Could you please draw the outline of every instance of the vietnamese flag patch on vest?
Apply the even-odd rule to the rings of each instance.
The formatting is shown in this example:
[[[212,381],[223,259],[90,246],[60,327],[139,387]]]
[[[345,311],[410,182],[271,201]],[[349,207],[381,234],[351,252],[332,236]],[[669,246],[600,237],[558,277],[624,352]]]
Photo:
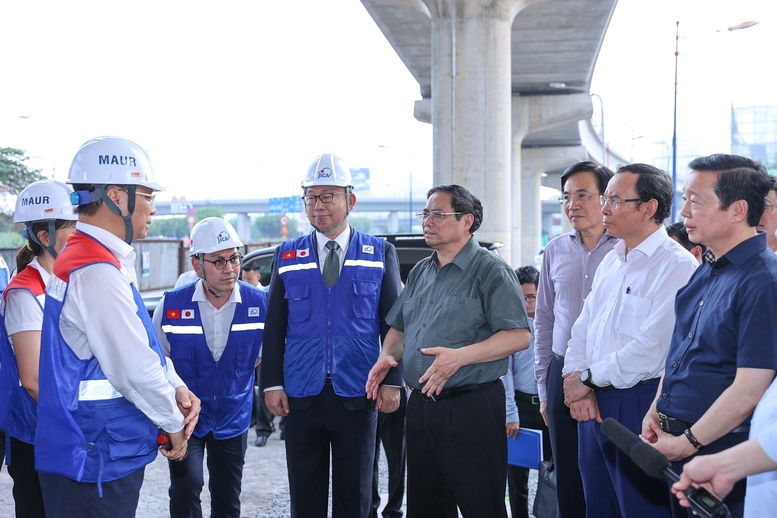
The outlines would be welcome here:
[[[288,259],[292,259],[296,258],[296,250],[292,250],[283,253],[282,258],[284,260]]]
[[[180,319],[180,310],[176,309],[168,309],[166,313],[167,320],[168,319]]]

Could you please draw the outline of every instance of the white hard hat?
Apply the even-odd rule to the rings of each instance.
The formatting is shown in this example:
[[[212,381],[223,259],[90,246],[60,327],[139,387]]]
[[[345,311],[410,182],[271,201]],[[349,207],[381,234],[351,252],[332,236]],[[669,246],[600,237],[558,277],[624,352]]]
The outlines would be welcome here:
[[[148,154],[141,146],[127,139],[119,137],[98,137],[88,141],[82,145],[76,154],[72,162],[69,172],[67,184],[115,185],[140,185],[156,191],[164,190],[156,181],[150,162]]]
[[[22,223],[61,219],[74,221],[79,218],[74,212],[71,197],[72,189],[67,185],[61,182],[53,180],[41,180],[31,184],[22,191],[17,198],[15,211],[13,219],[14,223]]]
[[[353,182],[350,170],[346,162],[341,158],[332,154],[323,154],[318,156],[313,160],[308,169],[304,180],[301,185],[303,189],[313,186],[331,186],[353,188]]]
[[[192,244],[190,250],[190,255],[213,253],[219,251],[243,246],[242,242],[239,238],[233,226],[222,218],[210,217],[202,220],[195,225],[191,232],[191,236]]]

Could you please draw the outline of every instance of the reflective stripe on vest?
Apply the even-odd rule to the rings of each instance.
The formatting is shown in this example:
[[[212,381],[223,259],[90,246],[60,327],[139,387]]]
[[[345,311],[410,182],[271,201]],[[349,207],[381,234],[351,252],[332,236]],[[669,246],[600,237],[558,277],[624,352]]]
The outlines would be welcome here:
[[[318,269],[318,264],[315,261],[311,262],[298,264],[294,264],[280,267],[278,271],[279,275],[289,271],[305,270],[312,269]]]
[[[167,325],[163,325],[161,330],[165,333],[180,334],[190,334],[201,335],[203,334],[203,330],[201,326],[185,326]]]
[[[256,322],[254,323],[233,324],[231,327],[231,331],[248,331],[253,330],[264,329],[266,323],[262,322]]]
[[[349,259],[345,261],[343,267],[354,266],[371,268],[384,268],[384,262],[380,261],[356,260]]]
[[[108,380],[82,380],[79,385],[79,392],[78,401],[91,401],[115,399],[124,397],[111,384]]]

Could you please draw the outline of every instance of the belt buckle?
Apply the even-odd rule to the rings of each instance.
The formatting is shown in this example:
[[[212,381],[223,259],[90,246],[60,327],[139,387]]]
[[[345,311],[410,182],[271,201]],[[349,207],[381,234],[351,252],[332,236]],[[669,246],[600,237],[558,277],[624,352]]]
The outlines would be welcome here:
[[[533,405],[538,405],[541,403],[539,399],[539,396],[532,396],[532,400],[531,401]]]
[[[659,413],[659,423],[660,427],[663,431],[667,433],[671,433],[671,427],[669,423],[670,419],[668,416],[662,413]]]
[[[427,396],[432,402],[436,402],[438,400],[434,397],[436,396],[432,393],[431,393]]]

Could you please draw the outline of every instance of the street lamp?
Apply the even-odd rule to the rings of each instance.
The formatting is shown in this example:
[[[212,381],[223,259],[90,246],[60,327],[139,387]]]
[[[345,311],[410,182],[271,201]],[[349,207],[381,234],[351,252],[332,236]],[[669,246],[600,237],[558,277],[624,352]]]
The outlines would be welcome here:
[[[672,171],[673,195],[673,201],[676,196],[677,188],[677,171],[676,167],[677,153],[677,100],[679,45],[679,21],[676,21],[676,45],[675,54],[674,91],[673,135],[672,140]],[[749,21],[728,27],[726,30],[730,32],[746,29],[757,25],[759,21]],[[671,219],[674,223],[676,215],[676,203],[672,203]]]

